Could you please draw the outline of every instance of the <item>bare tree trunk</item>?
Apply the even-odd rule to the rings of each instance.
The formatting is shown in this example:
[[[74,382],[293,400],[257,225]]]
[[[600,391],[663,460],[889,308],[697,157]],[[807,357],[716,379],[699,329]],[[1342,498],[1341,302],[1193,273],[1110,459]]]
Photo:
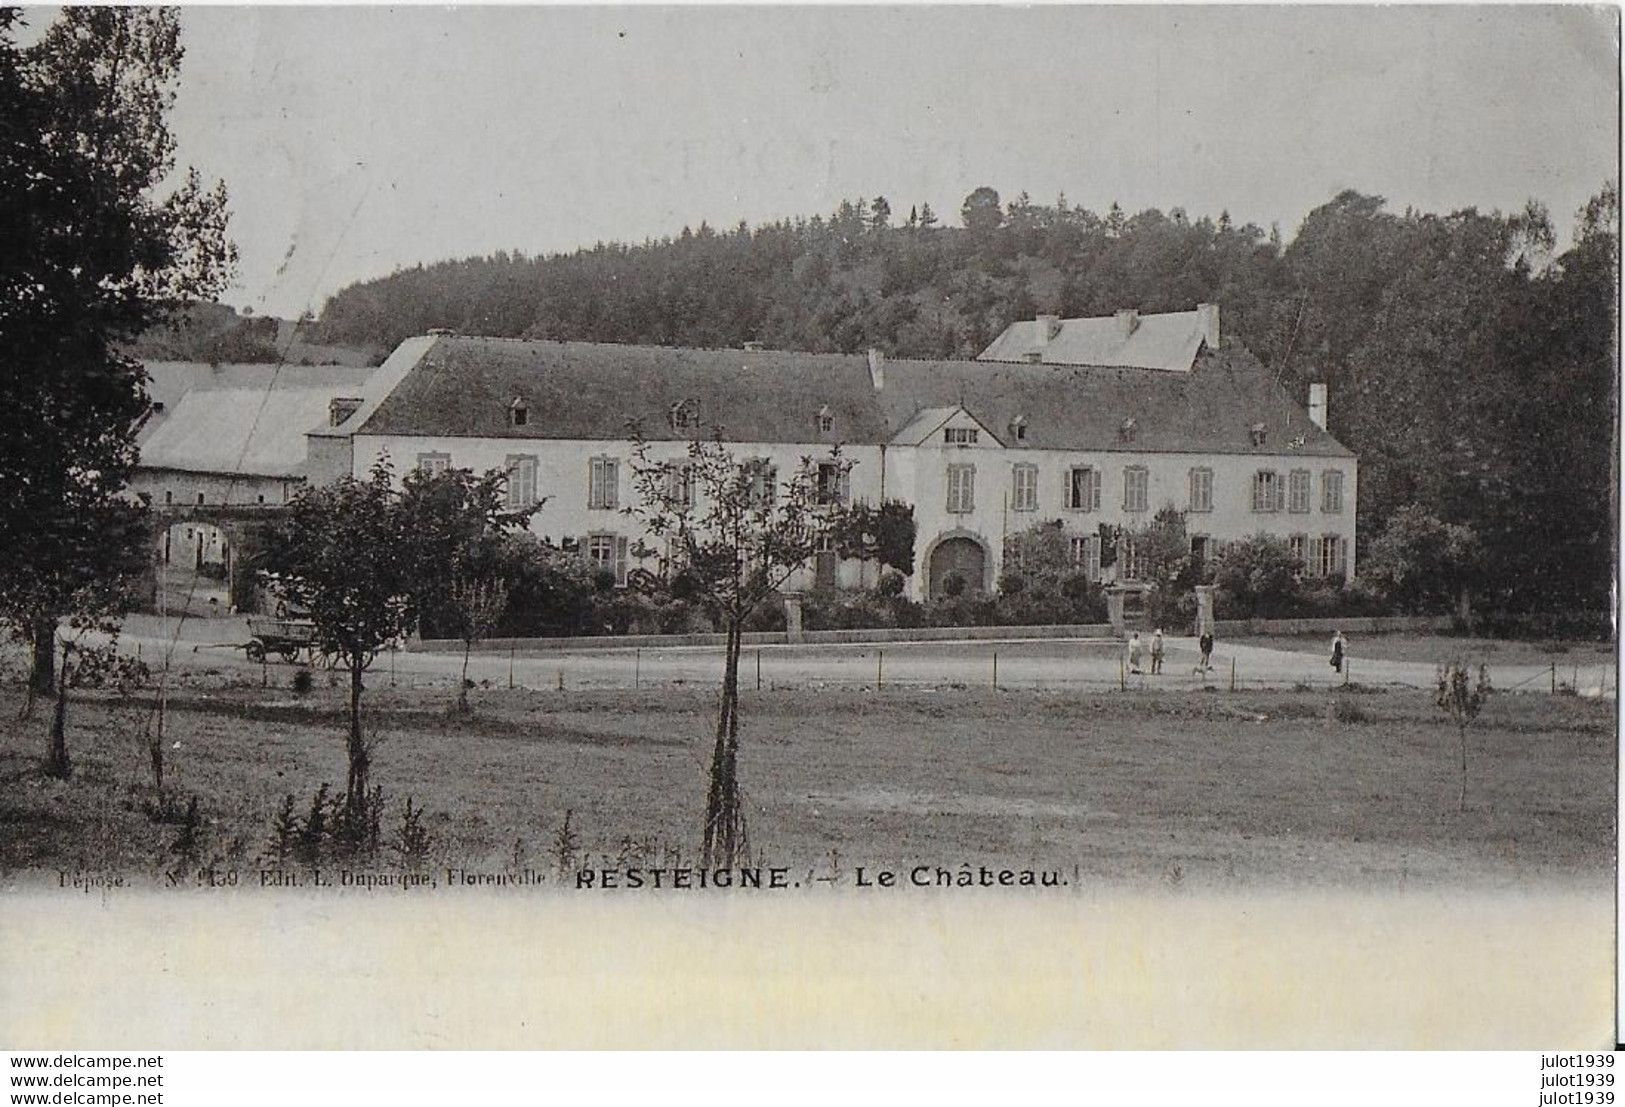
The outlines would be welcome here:
[[[57,696],[51,729],[45,769],[47,775],[60,779],[66,779],[71,775],[72,767],[67,748],[65,731],[68,703],[68,677],[65,647],[61,678],[56,683]]]
[[[56,620],[53,616],[33,619],[29,634],[32,651],[32,663],[29,687],[30,695],[50,695],[55,689],[55,654]]]
[[[740,815],[737,778],[738,728],[738,671],[741,637],[740,621],[732,618],[728,626],[725,671],[710,777],[704,839],[703,862],[706,867],[733,867],[740,844]]]
[[[469,713],[470,708],[468,694],[469,681],[467,677],[472,643],[472,639],[465,639],[465,645],[457,705],[460,712],[465,714]]]
[[[1460,787],[1458,799],[1458,813],[1465,811],[1465,805],[1467,794],[1467,747],[1466,728],[1458,725],[1458,732],[1460,747]]]
[[[350,725],[348,743],[349,766],[346,803],[353,810],[358,812],[366,801],[370,755],[362,735],[361,718],[361,700],[363,667],[359,658],[352,658],[350,663],[351,675],[350,702]]]

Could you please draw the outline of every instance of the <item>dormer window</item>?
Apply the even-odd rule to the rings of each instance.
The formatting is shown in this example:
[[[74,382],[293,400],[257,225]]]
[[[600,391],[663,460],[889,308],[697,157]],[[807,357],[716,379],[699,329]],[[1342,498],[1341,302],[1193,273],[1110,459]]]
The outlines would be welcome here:
[[[1018,415],[1011,420],[1009,427],[1011,439],[1015,441],[1025,441],[1027,436],[1027,421],[1024,415]]]
[[[668,423],[674,431],[686,431],[692,429],[697,421],[692,403],[688,401],[679,401],[671,405],[668,414]]]
[[[330,402],[329,408],[330,416],[330,425],[336,427],[348,420],[362,405],[362,399],[354,397],[335,397]]]
[[[1134,418],[1129,417],[1122,420],[1118,430],[1120,441],[1131,444],[1135,440],[1137,433],[1137,423]]]
[[[833,429],[833,416],[829,407],[826,405],[820,408],[816,416],[816,423],[819,433],[831,433]]]
[[[522,398],[516,397],[509,405],[509,416],[510,426],[519,427],[528,425],[528,406]]]
[[[165,410],[165,402],[158,400],[154,400],[151,404],[151,411],[155,414],[162,414]]]
[[[1252,443],[1255,448],[1261,448],[1266,444],[1267,436],[1266,424],[1262,423],[1254,423],[1251,428],[1251,437]]]

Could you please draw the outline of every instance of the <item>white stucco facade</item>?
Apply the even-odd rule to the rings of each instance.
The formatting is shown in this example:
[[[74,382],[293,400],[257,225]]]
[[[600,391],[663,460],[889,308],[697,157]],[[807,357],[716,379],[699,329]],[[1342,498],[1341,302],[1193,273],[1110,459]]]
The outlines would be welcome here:
[[[1060,520],[1066,533],[1097,538],[1102,524],[1130,529],[1143,527],[1166,505],[1183,512],[1192,539],[1206,539],[1209,557],[1219,544],[1262,533],[1301,541],[1308,574],[1320,575],[1312,559],[1328,558],[1345,578],[1353,576],[1357,477],[1353,458],[1301,457],[1291,452],[1246,455],[1048,450],[1004,446],[962,410],[916,444],[842,447],[842,457],[852,464],[848,481],[850,499],[878,503],[891,498],[913,505],[916,525],[916,570],[909,582],[909,594],[922,599],[931,591],[931,558],[939,543],[968,538],[983,550],[983,580],[968,583],[991,591],[1001,571],[1005,539],[1039,523]],[[353,473],[363,477],[378,459],[387,457],[398,475],[427,462],[480,471],[509,468],[517,458],[535,458],[535,492],[545,501],[531,518],[531,533],[560,545],[603,536],[628,539],[631,547],[645,535],[625,509],[634,502],[630,444],[624,440],[557,440],[357,434],[354,438]],[[827,444],[730,443],[728,448],[741,462],[765,458],[785,478],[807,458],[829,457]],[[844,587],[870,586],[878,577],[877,567],[847,560],[836,569],[836,582]],[[593,463],[613,463],[615,486],[612,501],[594,500]],[[1278,505],[1267,494],[1255,511],[1255,485],[1261,471],[1275,473],[1282,487]],[[1073,497],[1074,469],[1097,473],[1098,497]],[[651,456],[677,458],[685,454],[682,442],[652,443]],[[1192,503],[1193,469],[1209,474],[1198,480],[1210,493]],[[1325,495],[1328,472],[1342,487],[1330,506]],[[659,572],[658,558],[632,558],[632,566]],[[1286,486],[1307,484],[1308,496],[1289,497]],[[814,577],[811,569],[793,584],[807,587]],[[1130,482],[1143,482],[1143,494],[1128,495]],[[1324,552],[1328,538],[1340,544],[1335,555]],[[970,430],[978,431],[975,442],[963,441]],[[1018,490],[1017,470],[1028,469]]]

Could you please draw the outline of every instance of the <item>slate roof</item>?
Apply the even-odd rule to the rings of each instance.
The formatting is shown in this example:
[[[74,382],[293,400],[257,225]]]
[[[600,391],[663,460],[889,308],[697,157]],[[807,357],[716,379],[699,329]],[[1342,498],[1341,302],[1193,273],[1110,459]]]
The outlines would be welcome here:
[[[195,388],[185,393],[163,422],[140,446],[140,466],[198,472],[278,477],[303,476],[307,453],[306,432],[329,419],[329,400],[343,392],[328,388],[208,388]]]
[[[868,359],[861,355],[697,349],[445,336],[427,340],[409,366],[392,355],[401,379],[374,409],[351,421],[359,434],[594,440],[626,439],[628,418],[639,418],[649,439],[684,439],[667,421],[673,403],[688,402],[704,423],[720,425],[726,438],[735,442],[885,444],[932,408],[963,408],[1001,438],[1017,415],[1026,418],[1025,448],[1097,451],[1228,453],[1351,457],[1350,451],[1317,427],[1250,353],[1232,344],[1198,355],[1189,373],[1133,368],[984,361],[885,360],[882,389],[873,388]],[[509,426],[509,407],[516,398],[525,400],[530,416],[527,426]],[[817,433],[816,414],[826,404],[835,418],[832,433]],[[1252,427],[1265,424],[1265,445],[1254,446]],[[1125,440],[1119,429],[1128,417],[1136,423],[1132,439]]]
[[[262,363],[210,365],[198,362],[149,361],[142,363],[148,375],[147,389],[150,400],[163,405],[163,410],[153,412],[139,430],[137,441],[144,444],[170,418],[183,396],[198,388],[265,389],[332,388],[332,395],[346,394],[358,389],[371,373],[372,369],[329,365],[311,366],[266,364]]]
[[[1203,328],[1199,311],[1139,315],[1133,331],[1125,337],[1121,323],[1114,317],[1083,318],[1060,320],[1057,332],[1041,350],[1044,363],[1146,368],[1181,372],[1190,370],[1202,342]],[[1012,322],[979,356],[979,360],[1022,361],[1040,350],[1038,339],[1040,320]]]
[[[651,440],[688,438],[690,432],[673,430],[668,417],[674,404],[685,403],[703,425],[720,425],[731,441],[764,443],[883,442],[890,437],[880,409],[874,402],[867,359],[863,356],[536,341],[451,336],[436,338],[400,383],[361,426],[359,433],[506,437],[518,439],[625,439],[628,419],[641,419],[645,436]],[[508,413],[514,399],[524,399],[529,413],[527,426],[509,426]],[[830,434],[817,432],[817,414],[827,404],[834,423]]]

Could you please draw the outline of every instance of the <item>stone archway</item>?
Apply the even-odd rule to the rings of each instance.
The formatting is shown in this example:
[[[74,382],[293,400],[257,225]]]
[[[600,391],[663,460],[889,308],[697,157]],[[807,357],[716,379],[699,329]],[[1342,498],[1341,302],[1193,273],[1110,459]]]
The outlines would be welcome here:
[[[980,540],[968,534],[955,534],[941,538],[934,544],[927,557],[927,577],[929,598],[936,599],[948,594],[950,579],[956,576],[964,582],[963,592],[981,592],[986,590],[988,559],[988,551]]]
[[[254,610],[257,590],[254,577],[270,521],[280,509],[255,505],[168,505],[153,508],[152,546],[142,580],[135,590],[141,606],[151,611],[188,609],[195,614],[222,614],[235,607],[239,612]]]

